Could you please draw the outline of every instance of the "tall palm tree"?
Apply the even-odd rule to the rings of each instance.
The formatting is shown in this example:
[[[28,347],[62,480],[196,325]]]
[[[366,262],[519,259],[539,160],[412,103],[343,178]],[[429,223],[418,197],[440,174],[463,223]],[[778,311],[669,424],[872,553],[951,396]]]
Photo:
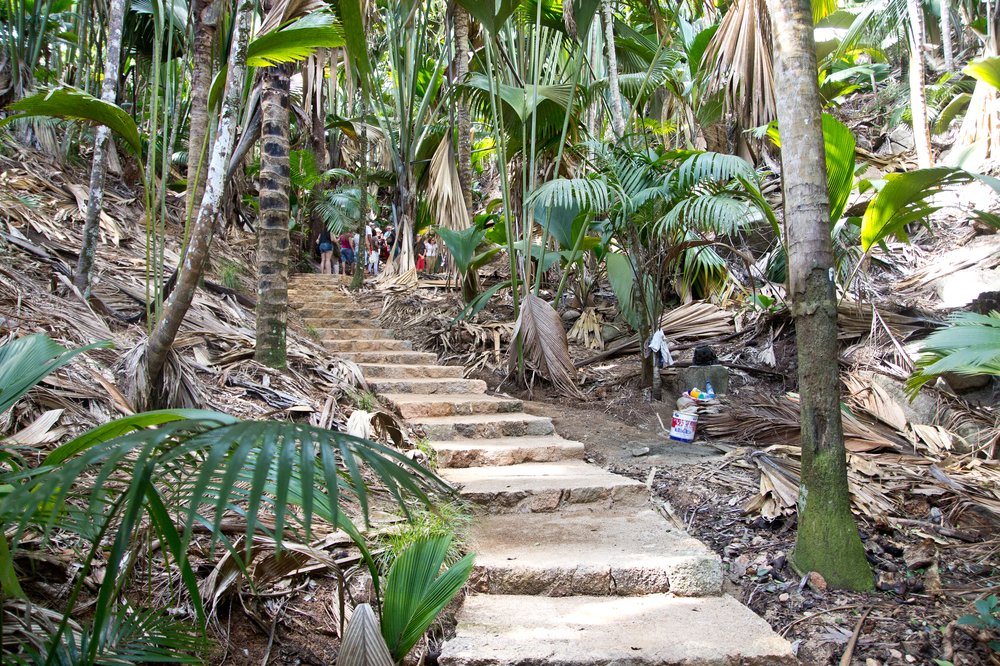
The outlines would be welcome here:
[[[260,211],[257,230],[258,298],[256,309],[256,330],[255,359],[271,367],[280,368],[286,366],[286,336],[288,297],[289,205],[289,175],[290,171],[289,146],[290,121],[289,116],[289,71],[286,65],[269,66],[263,74],[261,97],[262,116],[259,207]]]
[[[782,182],[785,199],[785,225],[788,231],[788,262],[789,286],[798,352],[802,463],[797,536],[793,559],[799,571],[818,571],[832,587],[861,590],[873,588],[873,577],[853,519],[848,488],[840,404],[837,347],[837,315],[834,261],[830,231],[824,143],[810,0],[769,0],[776,49],[775,68],[776,83],[786,99],[777,109],[782,138]]]
[[[187,187],[186,222],[195,213],[203,195],[205,179],[204,158],[209,153],[208,141],[210,122],[208,106],[215,59],[213,53],[215,38],[223,7],[222,0],[192,0],[191,11],[193,30],[192,64],[189,99],[189,123],[187,157]]]
[[[923,6],[920,0],[907,0],[907,14],[909,25],[909,77],[912,124],[914,140],[919,168],[929,168],[933,162],[925,87],[924,24]]]
[[[97,247],[100,215],[103,203],[104,186],[108,157],[108,147],[111,131],[107,126],[101,125],[96,132],[89,187],[88,205],[86,210],[82,245],[74,277],[74,284],[85,296],[89,295],[92,271]],[[102,101],[112,104],[116,101],[122,45],[122,37],[126,4],[125,0],[111,0],[108,22],[108,35],[101,95]]]
[[[621,139],[624,134],[625,126],[622,102],[619,83],[619,76],[614,31],[614,19],[610,0],[602,0],[601,8],[605,33],[605,45],[608,63],[608,69],[609,89],[612,119],[612,125],[615,137]]]

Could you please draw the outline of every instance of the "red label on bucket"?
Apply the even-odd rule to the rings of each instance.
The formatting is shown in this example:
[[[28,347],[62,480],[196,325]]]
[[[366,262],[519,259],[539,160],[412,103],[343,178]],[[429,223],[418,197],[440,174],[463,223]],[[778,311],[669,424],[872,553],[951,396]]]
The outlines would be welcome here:
[[[685,442],[694,442],[697,423],[697,414],[690,414],[678,411],[674,411],[672,416],[670,436],[674,440]]]

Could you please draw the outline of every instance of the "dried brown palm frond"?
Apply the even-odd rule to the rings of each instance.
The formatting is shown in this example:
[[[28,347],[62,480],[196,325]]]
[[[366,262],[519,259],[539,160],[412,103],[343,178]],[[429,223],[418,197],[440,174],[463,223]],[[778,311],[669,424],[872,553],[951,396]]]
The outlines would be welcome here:
[[[451,132],[446,132],[434,153],[429,168],[426,195],[438,225],[454,231],[462,231],[470,226],[470,215],[467,209],[457,169],[456,156],[451,140]]]
[[[672,340],[706,338],[729,334],[733,332],[733,314],[707,301],[694,301],[677,307],[664,313],[660,320],[660,326],[667,338]]]
[[[521,303],[520,314],[515,324],[512,336],[514,340],[520,339],[526,366],[546,379],[564,396],[583,399],[583,395],[576,386],[576,370],[569,353],[565,330],[561,319],[556,311],[544,300],[529,293]],[[512,345],[509,360],[510,368],[516,368],[518,360],[514,345]]]
[[[758,127],[769,123],[776,118],[771,32],[771,22],[765,0],[737,0],[726,13],[707,49],[704,58],[713,63],[711,84],[714,89],[725,91],[729,108],[736,113],[743,128]]]
[[[800,405],[797,394],[774,397],[761,393],[745,393],[739,402],[732,402],[725,410],[715,414],[705,414],[701,419],[705,432],[719,439],[740,441],[761,447],[779,444],[784,445],[798,446],[800,433]],[[867,452],[881,450],[900,450],[909,445],[906,438],[887,428],[881,428],[876,424],[866,423],[850,412],[843,412],[843,426],[846,449],[852,452]]]
[[[375,283],[377,289],[383,291],[407,291],[416,288],[419,280],[416,269],[412,268],[402,273],[397,273],[393,270],[387,270],[392,266],[392,262],[388,262],[386,267],[387,269],[376,278]]]

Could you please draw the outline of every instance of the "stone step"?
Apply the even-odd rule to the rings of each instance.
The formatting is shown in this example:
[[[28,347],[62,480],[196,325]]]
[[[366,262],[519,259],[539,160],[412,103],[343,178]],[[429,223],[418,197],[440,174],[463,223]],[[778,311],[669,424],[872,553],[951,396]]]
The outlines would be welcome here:
[[[412,342],[408,340],[382,339],[328,339],[322,341],[322,345],[327,349],[333,352],[395,352],[412,350]]]
[[[346,286],[351,284],[350,276],[321,274],[315,273],[313,274],[290,274],[288,280],[289,284],[320,285],[341,285]]]
[[[371,382],[383,379],[430,378],[439,379],[444,378],[451,379],[464,377],[464,368],[460,366],[416,365],[405,365],[364,363],[360,365],[365,377]]]
[[[426,352],[404,351],[384,351],[346,351],[337,353],[339,357],[361,364],[389,364],[396,363],[404,365],[415,365],[433,363],[437,360],[437,354]]]
[[[553,434],[553,426],[550,418],[520,413],[500,413],[498,414],[481,414],[454,416],[422,417],[411,419],[411,425],[423,431],[429,440],[452,440],[462,438],[480,438],[489,439],[501,437],[536,436]]]
[[[798,663],[789,643],[776,634],[764,620],[730,596],[683,598],[660,594],[638,597],[555,597],[512,595],[469,595],[459,612],[455,637],[445,643],[438,662],[443,666],[743,666],[791,666]]]
[[[289,303],[300,303],[304,305],[322,305],[331,307],[336,306],[348,307],[356,305],[354,299],[350,296],[338,290],[326,290],[319,288],[311,288],[299,287],[297,288],[289,288],[288,293]]]
[[[377,324],[377,317],[369,310],[342,310],[310,307],[299,310],[300,315],[305,323],[312,325],[318,328],[337,327],[358,327],[367,328]]]
[[[544,513],[583,504],[588,504],[606,508],[640,507],[649,504],[649,491],[643,483],[626,477],[610,473],[599,467],[576,460],[555,462],[518,464],[502,467],[477,467],[440,469],[438,474],[445,480],[460,487],[459,494],[464,498],[479,505],[487,513]]]
[[[400,394],[409,393],[426,395],[431,394],[481,394],[485,392],[487,387],[486,382],[481,380],[458,378],[411,377],[407,378],[369,378],[366,372],[367,383],[378,393],[387,393]]]
[[[393,332],[387,329],[358,327],[344,328],[316,327],[315,330],[320,339],[325,340],[362,340],[393,339]]]
[[[504,466],[530,462],[548,462],[572,459],[582,459],[584,454],[584,444],[564,439],[556,435],[534,437],[505,437],[493,439],[456,439],[449,441],[432,441],[430,445],[437,455],[438,468],[463,467]]]
[[[719,595],[722,590],[722,571],[719,557],[698,540],[672,527],[652,509],[614,511],[576,510],[542,514],[501,514],[482,517],[470,530],[469,550],[477,553],[471,584],[476,591],[494,594],[525,594],[555,596],[586,595],[637,595],[669,592],[681,596]]]
[[[457,415],[492,414],[518,412],[522,409],[522,402],[518,399],[477,394],[441,394],[383,393],[382,397],[397,408],[401,416],[408,419],[414,418]]]

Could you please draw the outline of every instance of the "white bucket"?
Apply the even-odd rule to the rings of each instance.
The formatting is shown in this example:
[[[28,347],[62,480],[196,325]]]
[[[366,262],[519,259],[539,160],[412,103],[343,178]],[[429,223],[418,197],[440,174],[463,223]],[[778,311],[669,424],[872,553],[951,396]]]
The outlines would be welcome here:
[[[674,411],[672,417],[670,436],[672,440],[689,443],[694,441],[698,418],[696,413],[688,413],[680,411]]]

